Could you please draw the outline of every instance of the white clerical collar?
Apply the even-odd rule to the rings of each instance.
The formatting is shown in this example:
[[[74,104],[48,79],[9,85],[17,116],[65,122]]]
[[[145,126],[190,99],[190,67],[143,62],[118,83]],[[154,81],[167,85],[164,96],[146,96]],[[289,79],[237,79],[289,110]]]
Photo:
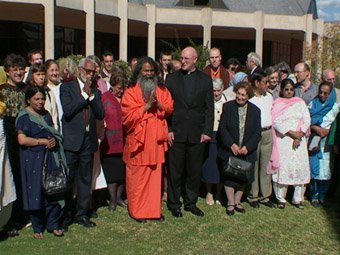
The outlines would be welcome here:
[[[194,70],[188,71],[187,75],[188,74],[189,75],[196,71],[196,68],[192,69]]]

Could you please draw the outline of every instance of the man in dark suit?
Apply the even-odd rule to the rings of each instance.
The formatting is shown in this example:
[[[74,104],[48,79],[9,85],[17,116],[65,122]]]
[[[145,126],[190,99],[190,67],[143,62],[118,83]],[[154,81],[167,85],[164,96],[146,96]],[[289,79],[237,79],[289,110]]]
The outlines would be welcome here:
[[[211,78],[202,72],[196,69],[195,64],[197,60],[197,53],[195,49],[191,47],[187,47],[181,53],[181,69],[169,75],[166,80],[166,85],[172,95],[174,102],[174,111],[172,116],[169,120],[169,145],[170,143],[169,156],[168,197],[167,204],[168,208],[174,217],[182,217],[180,197],[181,195],[181,188],[184,187],[184,210],[189,211],[195,215],[204,217],[204,213],[196,206],[200,182],[204,151],[206,143],[211,139],[213,130],[214,111],[213,87]]]
[[[76,207],[75,222],[86,227],[93,227],[97,225],[94,222],[90,221],[87,214],[90,198],[91,172],[92,166],[92,154],[96,146],[97,142],[95,123],[95,119],[103,119],[104,115],[104,111],[101,102],[100,91],[92,86],[95,74],[95,62],[88,58],[84,58],[79,63],[79,74],[77,79],[69,82],[63,83],[60,89],[60,97],[63,110],[62,125],[62,129],[64,137],[64,146],[67,163],[69,168],[70,188],[66,197],[65,213],[64,228],[70,223],[70,219],[73,215],[72,211],[73,185],[75,180],[77,199]]]

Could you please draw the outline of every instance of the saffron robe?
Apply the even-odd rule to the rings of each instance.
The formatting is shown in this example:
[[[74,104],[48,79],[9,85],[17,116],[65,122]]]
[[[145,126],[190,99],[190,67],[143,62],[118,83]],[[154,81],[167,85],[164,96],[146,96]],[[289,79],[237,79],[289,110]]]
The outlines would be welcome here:
[[[164,87],[156,86],[155,91],[156,97],[162,108],[151,107],[147,112],[143,112],[145,104],[140,86],[136,84],[125,91],[121,101],[123,124],[125,135],[125,141],[123,153],[123,159],[126,164],[126,190],[128,202],[128,210],[131,217],[137,219],[160,218],[161,212],[161,166],[164,161],[164,155],[167,150],[168,134],[168,128],[165,118],[173,112],[173,101],[169,91]]]

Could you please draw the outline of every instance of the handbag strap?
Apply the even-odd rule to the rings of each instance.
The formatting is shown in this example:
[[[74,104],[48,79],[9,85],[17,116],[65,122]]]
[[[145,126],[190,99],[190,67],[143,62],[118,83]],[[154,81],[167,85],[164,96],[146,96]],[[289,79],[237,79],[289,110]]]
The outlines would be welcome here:
[[[46,149],[44,157],[43,166],[42,171],[44,175],[46,172],[47,167],[48,163],[48,154],[50,153],[49,149]],[[60,153],[58,153],[58,160],[60,161],[59,164],[59,169],[66,175],[65,169],[64,167],[66,167],[68,167],[64,165],[62,160],[61,157]],[[61,165],[65,166],[63,167]]]
[[[48,149],[46,149],[43,162],[43,167],[42,170],[44,174],[46,171],[47,164],[48,158]]]

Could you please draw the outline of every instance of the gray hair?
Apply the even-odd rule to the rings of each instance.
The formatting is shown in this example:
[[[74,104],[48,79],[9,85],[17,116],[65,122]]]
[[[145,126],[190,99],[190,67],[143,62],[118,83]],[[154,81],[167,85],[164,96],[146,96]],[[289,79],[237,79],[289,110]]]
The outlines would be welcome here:
[[[64,75],[65,71],[69,73],[71,76],[76,77],[78,72],[78,70],[76,62],[72,59],[68,57],[64,58],[62,58],[57,61],[59,66],[59,71],[62,77]]]
[[[213,85],[213,89],[220,89],[224,87],[222,79],[218,78],[212,78]]]
[[[261,58],[260,57],[257,53],[253,52],[250,52],[247,57],[247,58],[252,60],[255,64],[257,66],[262,66]]]
[[[266,68],[265,71],[267,74],[268,75],[272,75],[274,73],[279,71],[276,66],[270,66]]]
[[[79,67],[84,67],[85,62],[90,62],[94,64],[95,66],[96,64],[96,62],[90,58],[87,57],[85,58],[80,59],[78,66]]]
[[[328,69],[323,70],[322,75],[322,80],[324,81],[327,79],[325,78],[327,73],[332,72],[336,73],[335,72],[333,69],[330,68]]]

